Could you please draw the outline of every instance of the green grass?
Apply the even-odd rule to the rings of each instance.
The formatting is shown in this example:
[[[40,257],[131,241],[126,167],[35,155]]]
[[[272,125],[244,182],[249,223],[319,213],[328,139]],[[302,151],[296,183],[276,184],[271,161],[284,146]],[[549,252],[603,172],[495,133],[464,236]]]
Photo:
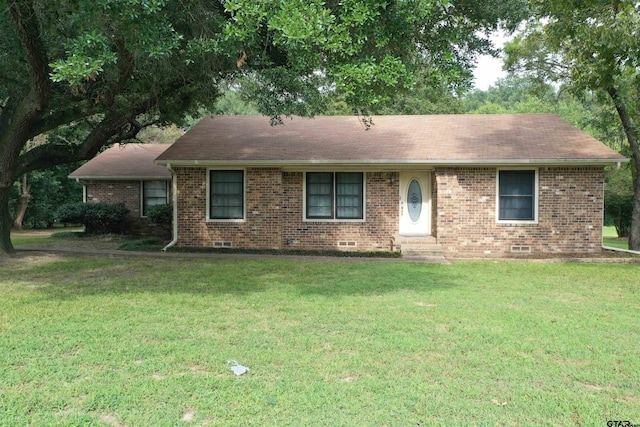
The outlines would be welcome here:
[[[629,249],[628,242],[628,238],[619,238],[615,227],[611,226],[604,226],[603,229],[603,245],[606,246],[618,248],[623,249]]]
[[[14,246],[31,244],[38,243],[47,243],[52,242],[55,240],[51,237],[13,237],[12,235],[11,241]]]
[[[29,230],[25,230],[21,232],[12,232],[11,238],[12,244],[18,246],[39,243],[50,243],[62,239],[76,239],[82,237],[85,233],[75,230],[77,231],[59,231],[48,233],[48,230],[37,230],[33,231]],[[33,236],[39,232],[37,231],[43,232],[42,236]]]
[[[281,260],[213,259],[92,258],[47,256],[0,262],[0,425],[148,425],[373,426],[390,425],[605,425],[610,418],[640,421],[640,348],[638,266],[619,264],[460,263],[445,265],[387,262],[305,262]],[[226,362],[232,358],[252,369],[245,376],[235,377]]]
[[[118,250],[139,251],[152,251],[157,252],[161,251],[165,244],[161,238],[157,237],[148,237],[144,238],[133,238],[126,240],[118,246]]]

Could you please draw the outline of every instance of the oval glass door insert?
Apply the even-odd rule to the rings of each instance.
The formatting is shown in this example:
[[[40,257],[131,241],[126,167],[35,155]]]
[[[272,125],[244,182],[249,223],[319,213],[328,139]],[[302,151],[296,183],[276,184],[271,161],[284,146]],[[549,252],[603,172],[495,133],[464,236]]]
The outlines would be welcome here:
[[[422,208],[422,198],[423,200],[421,185],[416,179],[412,179],[409,184],[408,189],[407,201],[408,207],[408,213],[410,218],[413,223],[417,222],[420,217],[421,212]]]

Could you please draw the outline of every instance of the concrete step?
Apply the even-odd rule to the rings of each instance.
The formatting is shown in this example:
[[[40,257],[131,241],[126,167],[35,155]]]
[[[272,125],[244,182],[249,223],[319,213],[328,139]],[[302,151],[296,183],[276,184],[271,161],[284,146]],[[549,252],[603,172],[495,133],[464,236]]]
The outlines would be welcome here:
[[[403,259],[426,262],[446,262],[441,246],[437,244],[437,240],[432,236],[396,236],[395,242],[397,246],[399,246]]]
[[[442,249],[438,247],[428,248],[415,248],[413,247],[409,248],[403,247],[401,250],[403,257],[418,257],[439,256],[443,256]]]
[[[399,235],[401,236],[396,236],[395,240],[396,244],[401,245],[433,245],[437,244],[436,238],[432,236],[407,236]]]

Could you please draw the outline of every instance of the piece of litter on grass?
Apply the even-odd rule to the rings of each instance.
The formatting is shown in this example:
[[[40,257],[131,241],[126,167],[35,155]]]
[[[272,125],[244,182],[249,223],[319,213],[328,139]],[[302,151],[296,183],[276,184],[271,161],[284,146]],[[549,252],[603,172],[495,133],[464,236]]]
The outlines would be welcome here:
[[[231,369],[235,375],[239,376],[242,375],[250,370],[248,367],[238,364],[238,362],[234,360],[228,360],[227,363],[231,365]]]

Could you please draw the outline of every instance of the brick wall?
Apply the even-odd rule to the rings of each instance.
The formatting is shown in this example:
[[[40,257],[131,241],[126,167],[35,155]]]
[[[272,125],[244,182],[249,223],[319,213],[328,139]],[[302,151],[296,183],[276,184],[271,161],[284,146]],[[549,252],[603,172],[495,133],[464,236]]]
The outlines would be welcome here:
[[[84,182],[86,189],[86,199],[87,203],[116,203],[123,202],[129,210],[129,220],[127,226],[127,233],[138,235],[154,235],[163,238],[167,238],[169,233],[166,227],[158,227],[154,224],[150,223],[146,217],[141,217],[141,181],[129,181],[115,180],[111,181],[97,180]],[[169,193],[169,197],[168,201],[171,202],[171,181],[167,181],[167,188]]]
[[[178,245],[211,247],[217,245],[229,244],[233,247],[254,248],[376,250],[390,250],[391,239],[398,231],[398,174],[392,180],[389,173],[366,173],[366,222],[337,222],[303,221],[302,215],[303,193],[303,172],[283,172],[277,168],[246,168],[246,220],[237,222],[211,221],[206,220],[207,186],[207,170],[203,168],[175,168],[178,178],[178,214],[179,218]],[[338,246],[339,242],[346,242],[347,246]],[[348,242],[356,242],[354,247]]]
[[[282,248],[358,250],[362,251],[391,250],[392,238],[398,233],[399,211],[398,213],[399,193],[398,173],[370,172],[365,174],[366,180],[366,222],[344,221],[303,221],[303,172],[284,172],[283,177],[283,225]],[[344,243],[339,247],[339,241]]]
[[[282,174],[278,168],[246,168],[246,193],[246,221],[207,221],[206,215],[207,205],[207,170],[203,168],[175,168],[178,178],[178,193],[179,197],[178,210],[179,237],[178,246],[209,247],[229,242],[232,247],[253,248],[277,248],[281,247],[282,231],[281,211],[282,201]]]
[[[85,182],[87,199],[87,203],[114,203],[123,202],[130,211],[130,215],[137,218],[140,217],[140,211],[141,207],[140,200],[140,181],[99,181],[89,181]]]
[[[437,190],[437,239],[448,256],[501,256],[526,255],[530,253],[572,253],[601,251],[603,210],[603,167],[541,167],[539,171],[539,204],[537,224],[509,224],[496,222],[496,168],[439,168],[435,170]]]
[[[432,232],[448,256],[506,256],[551,253],[597,252],[601,250],[603,206],[603,168],[594,167],[539,168],[539,204],[537,224],[496,223],[496,168],[437,168],[432,175],[432,205],[438,209],[432,213]],[[369,250],[390,250],[392,237],[398,234],[399,173],[366,172],[366,222],[329,221],[303,221],[303,172],[283,172],[277,168],[246,168],[246,220],[238,222],[214,222],[206,220],[207,186],[206,168],[177,168],[179,199],[179,245],[209,247],[229,241],[232,247],[262,248]]]

